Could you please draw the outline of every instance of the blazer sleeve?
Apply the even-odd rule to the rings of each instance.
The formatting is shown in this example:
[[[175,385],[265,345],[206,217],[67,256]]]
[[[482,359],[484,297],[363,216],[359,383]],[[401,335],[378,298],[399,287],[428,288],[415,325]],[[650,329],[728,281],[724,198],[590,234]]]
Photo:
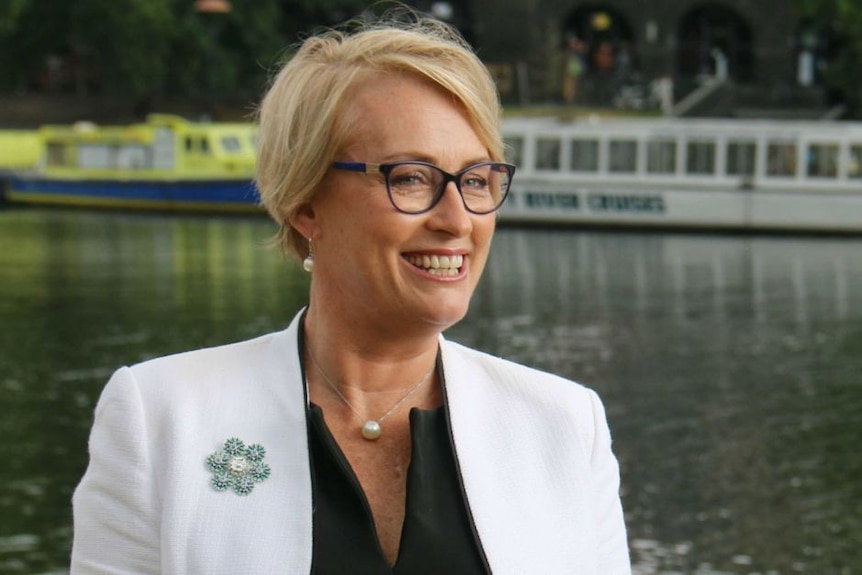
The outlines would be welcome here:
[[[89,443],[90,461],[88,468],[73,496],[74,529],[71,575],[97,573],[156,573],[160,572],[159,524],[160,510],[153,470],[153,460],[148,439],[145,413],[138,385],[130,368],[120,368],[112,377],[103,391],[97,406]]]
[[[620,474],[618,462],[612,451],[610,432],[603,404],[596,393],[590,390],[595,431],[591,461],[594,500],[598,533],[598,573],[605,575],[630,575],[631,569],[626,530],[620,495]]]

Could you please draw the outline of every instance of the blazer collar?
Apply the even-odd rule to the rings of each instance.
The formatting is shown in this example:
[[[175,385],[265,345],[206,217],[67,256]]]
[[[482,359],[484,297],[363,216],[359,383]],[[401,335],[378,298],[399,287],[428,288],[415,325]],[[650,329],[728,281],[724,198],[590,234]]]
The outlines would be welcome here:
[[[573,470],[561,465],[548,465],[549,461],[566,461],[573,450],[572,446],[556,444],[555,431],[563,437],[568,424],[542,409],[542,397],[537,401],[522,373],[512,373],[514,365],[446,341],[441,338],[447,408],[450,418],[456,459],[470,512],[492,572],[496,575],[530,573],[594,573],[588,564],[594,552],[573,542],[585,538],[573,536],[585,525],[585,513],[567,513],[571,509],[581,507],[580,496],[584,491],[582,478]]]
[[[560,511],[561,507],[571,510],[583,488],[576,474],[549,468],[545,463],[557,457],[553,440],[555,430],[571,427],[564,422],[555,420],[528,399],[523,378],[512,374],[511,364],[446,341],[441,335],[440,342],[445,385],[444,398],[449,416],[456,461],[472,519],[491,570],[496,575],[530,573],[594,573],[584,563],[591,552],[570,541],[568,534],[584,525],[584,517]],[[306,427],[294,429],[290,435],[306,439],[298,453],[305,454],[296,463],[305,473],[294,475],[295,501],[308,503],[295,518],[299,546],[293,559],[299,573],[309,571],[311,562],[312,492],[308,454],[306,419],[294,413],[290,420]],[[273,350],[288,356],[278,358],[277,364],[287,371],[289,382],[300,381],[301,385],[289,385],[290,403],[306,412],[307,401],[300,349],[303,309],[273,344]],[[544,446],[545,453],[537,453],[536,446]],[[536,417],[546,420],[537,425]]]

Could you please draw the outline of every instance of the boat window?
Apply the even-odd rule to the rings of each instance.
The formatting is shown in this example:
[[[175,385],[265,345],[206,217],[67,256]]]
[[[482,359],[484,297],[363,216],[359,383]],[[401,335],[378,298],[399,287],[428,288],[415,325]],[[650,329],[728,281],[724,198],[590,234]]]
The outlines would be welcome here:
[[[221,138],[221,143],[224,150],[229,153],[235,154],[241,152],[241,147],[239,138],[235,136],[226,136]]]
[[[67,148],[64,144],[54,142],[56,143],[48,143],[47,148],[47,159],[46,161],[48,166],[63,167],[69,166],[69,160],[66,152]]]
[[[514,137],[506,140],[505,155],[506,161],[517,166],[521,166],[523,161],[523,156],[524,140],[520,137]]]
[[[543,170],[560,170],[560,156],[561,144],[558,138],[542,138],[537,140],[536,169]]]
[[[676,172],[676,142],[672,140],[657,140],[648,142],[647,149],[647,168],[648,172],[666,174]]]
[[[767,175],[781,177],[791,177],[795,175],[796,171],[796,144],[789,142],[769,142],[767,149]]]
[[[812,144],[808,146],[807,163],[807,174],[810,177],[825,178],[836,178],[838,173],[839,147],[837,144]]]
[[[114,161],[115,149],[108,145],[100,144],[83,144],[78,147],[78,167],[86,169],[106,169],[114,167]]]
[[[697,175],[711,175],[715,173],[715,168],[716,146],[715,142],[701,141],[690,141],[687,145],[687,173]]]
[[[209,142],[206,135],[198,137],[191,135],[185,137],[185,150],[188,152],[208,154],[210,150]]]
[[[849,147],[849,159],[847,172],[848,178],[855,179],[862,179],[862,144],[854,144]]]
[[[727,147],[727,157],[726,174],[732,176],[754,176],[756,172],[756,145],[754,142],[738,141],[730,141]]]
[[[570,166],[572,171],[593,172],[598,171],[598,154],[599,150],[598,141],[594,140],[587,140],[575,139],[571,141]]]
[[[609,142],[609,171],[615,173],[635,173],[637,164],[637,142],[634,140],[613,140]]]
[[[117,168],[126,169],[139,169],[150,168],[152,163],[149,149],[145,146],[137,144],[132,144],[118,147],[115,152],[115,164]]]

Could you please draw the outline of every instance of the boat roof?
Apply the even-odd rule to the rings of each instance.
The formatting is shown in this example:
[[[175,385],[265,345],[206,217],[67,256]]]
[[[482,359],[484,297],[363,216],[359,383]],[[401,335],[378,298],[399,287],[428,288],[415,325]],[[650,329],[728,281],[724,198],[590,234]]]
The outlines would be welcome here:
[[[562,133],[573,131],[584,133],[658,132],[662,131],[675,132],[730,132],[739,131],[750,132],[754,131],[774,133],[807,133],[811,134],[862,133],[862,122],[799,120],[740,119],[726,118],[659,118],[605,117],[591,116],[568,120],[553,116],[544,117],[508,117],[503,120],[503,132],[557,132]]]

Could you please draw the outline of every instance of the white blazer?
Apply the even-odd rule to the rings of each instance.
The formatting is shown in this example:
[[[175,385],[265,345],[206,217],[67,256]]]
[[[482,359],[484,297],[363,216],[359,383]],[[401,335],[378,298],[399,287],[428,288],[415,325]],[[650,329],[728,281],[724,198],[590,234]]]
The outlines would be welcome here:
[[[304,394],[297,342],[299,315],[286,330],[240,343],[171,356],[119,369],[105,387],[97,407],[90,442],[90,464],[73,497],[75,526],[71,573],[241,574],[309,574],[312,554],[312,497]],[[575,383],[448,342],[441,337],[442,361],[456,457],[479,538],[494,575],[629,575],[630,565],[619,491],[619,473],[602,404],[595,393]],[[271,474],[244,496],[214,489],[206,459],[232,437],[264,446]]]

